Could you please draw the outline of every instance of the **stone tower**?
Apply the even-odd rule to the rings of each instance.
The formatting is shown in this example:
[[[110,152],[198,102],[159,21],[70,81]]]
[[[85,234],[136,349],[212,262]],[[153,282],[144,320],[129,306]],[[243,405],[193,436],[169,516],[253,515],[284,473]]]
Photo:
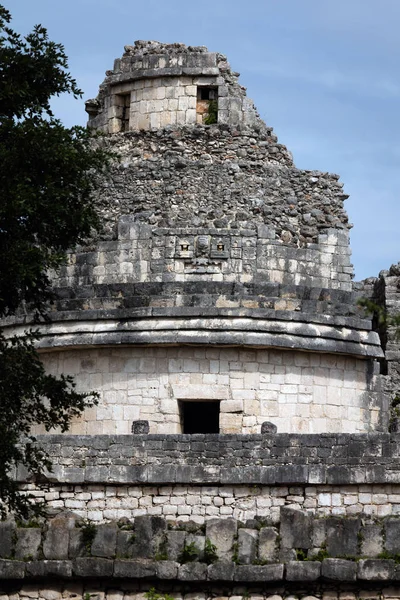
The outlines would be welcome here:
[[[81,388],[100,390],[101,403],[73,426],[72,433],[130,433],[135,421],[148,421],[151,433],[193,433],[193,421],[197,433],[259,433],[263,422],[271,422],[279,432],[309,433],[382,431],[387,425],[387,414],[379,388],[377,360],[382,354],[379,339],[368,321],[359,317],[353,294],[347,216],[343,208],[344,193],[336,175],[296,169],[290,154],[260,118],[224,56],[199,47],[141,42],[129,47],[108,73],[97,98],[86,103],[90,126],[106,133],[103,143],[119,154],[100,199],[106,229],[100,242],[71,254],[70,263],[53,278],[60,299],[41,345],[53,351],[44,358],[52,371],[74,373]]]
[[[46,600],[72,596],[140,600],[150,587],[186,600],[227,597],[301,598],[312,595],[326,600],[400,597],[389,585],[399,579],[397,559],[400,553],[400,477],[397,436],[388,434],[389,413],[380,337],[356,304],[358,295],[373,296],[372,285],[353,285],[348,232],[350,227],[342,202],[347,198],[337,175],[295,168],[291,155],[260,117],[224,56],[201,47],[136,41],[106,74],[97,98],[86,103],[90,127],[106,134],[95,140],[116,154],[97,201],[105,225],[99,238],[69,253],[69,263],[53,276],[56,301],[40,342],[41,355],[50,372],[73,374],[81,390],[99,390],[101,401],[73,423],[70,434],[39,436],[55,466],[44,482],[17,472],[21,485],[47,501],[52,519],[34,534],[10,522],[2,528],[8,551],[0,550],[0,572],[24,597],[24,586]],[[375,294],[389,285],[395,295],[395,276],[378,281]],[[8,324],[11,332],[27,326],[18,318]]]

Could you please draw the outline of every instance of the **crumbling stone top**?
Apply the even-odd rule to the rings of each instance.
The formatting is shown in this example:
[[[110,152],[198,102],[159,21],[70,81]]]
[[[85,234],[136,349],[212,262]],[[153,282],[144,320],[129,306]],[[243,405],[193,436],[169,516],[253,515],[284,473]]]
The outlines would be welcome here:
[[[165,43],[153,40],[136,40],[133,45],[128,45],[124,46],[124,55],[138,55],[142,56],[148,54],[168,53],[169,54],[188,53],[192,52],[199,53],[204,53],[208,52],[207,46],[188,46],[182,43]]]

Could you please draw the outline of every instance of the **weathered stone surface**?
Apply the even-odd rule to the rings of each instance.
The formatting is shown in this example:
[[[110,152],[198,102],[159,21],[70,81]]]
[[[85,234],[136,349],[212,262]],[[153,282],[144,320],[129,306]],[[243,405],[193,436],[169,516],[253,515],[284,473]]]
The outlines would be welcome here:
[[[358,518],[352,518],[346,519],[333,517],[327,520],[326,530],[327,532],[327,551],[329,555],[333,557],[356,556],[358,552],[358,536],[361,524]]]
[[[41,528],[19,528],[16,530],[17,540],[15,547],[15,557],[22,560],[26,559],[33,560],[37,558],[39,547],[41,543]]]
[[[207,565],[200,563],[192,562],[179,566],[178,573],[178,579],[185,581],[203,581],[207,579]]]
[[[3,559],[0,559],[0,580],[5,579],[23,579],[25,572],[25,563],[20,561]]]
[[[367,524],[362,527],[361,532],[361,543],[360,548],[362,556],[367,556],[372,558],[376,557],[383,552],[384,546],[383,542],[384,542],[383,534],[382,530],[382,526],[378,524]],[[386,530],[386,543],[388,543],[387,528]],[[386,528],[387,526],[387,520],[386,522]]]
[[[15,529],[15,523],[12,521],[5,521],[0,523],[0,558],[6,558],[11,557],[12,551],[13,541],[13,537]]]
[[[167,544],[166,545],[168,559],[172,561],[177,561],[184,547],[186,535],[186,531],[168,531],[166,535]]]
[[[128,560],[116,560],[114,566],[114,577],[139,578],[145,578],[154,577],[156,570],[156,563],[152,562],[143,562]]]
[[[179,567],[178,563],[171,560],[164,560],[156,562],[156,576],[160,579],[176,579],[178,574],[178,567]]]
[[[46,559],[57,560],[64,560],[68,559],[69,535],[70,531],[74,529],[77,517],[72,513],[67,511],[60,513],[49,522],[49,526],[43,542],[43,554]]]
[[[335,581],[339,581],[348,582],[356,580],[357,572],[357,563],[352,561],[342,559],[334,558],[328,558],[323,560],[322,565],[321,574],[324,578]]]
[[[385,549],[389,552],[395,554],[400,552],[400,520],[396,519],[389,519],[385,521]]]
[[[131,530],[118,530],[117,533],[116,554],[117,558],[132,558],[132,546],[135,538]]]
[[[306,512],[282,506],[281,513],[280,534],[282,542],[281,547],[290,549],[295,548],[309,549],[311,546],[311,518]]]
[[[286,581],[313,581],[317,580],[320,576],[321,572],[321,563],[316,561],[307,561],[303,562],[295,561],[291,561],[286,564]]]
[[[82,532],[80,528],[76,528],[69,531],[69,544],[68,555],[70,559],[72,559],[83,556],[87,553],[87,549],[84,544],[82,537]]]
[[[241,528],[238,533],[238,559],[240,564],[249,564],[253,563],[256,557],[257,550],[258,534],[256,530]]]
[[[26,576],[37,577],[56,577],[67,578],[72,577],[72,562],[65,560],[39,560],[26,563]]]
[[[83,557],[81,558],[77,558],[72,562],[73,574],[79,577],[111,577],[113,573],[113,561],[103,558]]]
[[[160,517],[143,515],[136,517],[134,525],[134,540],[132,544],[132,558],[148,559],[154,557],[155,552],[162,541],[167,528],[166,521]]]
[[[50,526],[45,536],[43,546],[43,554],[46,559],[57,560],[64,560],[68,559],[69,531],[68,529],[61,527],[54,527]]]
[[[99,557],[104,557],[113,558],[115,554],[116,550],[117,534],[118,529],[116,524],[107,524],[98,526],[93,542],[91,546],[91,552],[92,556]]]
[[[272,527],[262,527],[259,532],[258,555],[259,560],[263,561],[274,562],[277,556],[277,551],[278,533],[276,529]]]
[[[284,564],[272,564],[270,565],[265,565],[261,566],[257,565],[239,565],[235,567],[234,581],[251,582],[274,581],[280,581],[283,579],[284,569]]]
[[[207,571],[208,573],[207,578],[212,581],[232,581],[234,577],[235,568],[235,564],[233,562],[223,561],[218,561],[213,564],[209,565]]]
[[[395,564],[394,560],[365,559],[367,560],[359,560],[357,568],[357,575],[358,579],[368,581],[387,581],[393,578],[395,568]]]
[[[216,547],[217,554],[220,560],[232,560],[233,556],[233,547],[235,538],[237,531],[237,521],[233,519],[209,519],[206,524],[206,536]]]

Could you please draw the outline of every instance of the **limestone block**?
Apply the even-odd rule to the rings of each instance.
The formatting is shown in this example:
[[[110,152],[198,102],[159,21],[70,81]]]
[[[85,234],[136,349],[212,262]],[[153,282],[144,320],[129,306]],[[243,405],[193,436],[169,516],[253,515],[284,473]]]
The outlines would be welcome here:
[[[186,110],[186,123],[191,124],[196,123],[197,121],[197,116],[196,109],[192,108],[188,108],[190,109]]]
[[[44,557],[50,559],[63,560],[68,558],[69,535],[69,531],[75,528],[75,522],[76,516],[69,513],[62,513],[50,521],[48,530],[45,536],[43,547],[43,553]]]
[[[156,570],[156,563],[145,563],[137,561],[125,560],[115,560],[114,567],[114,577],[131,578],[143,578],[154,577]]]
[[[189,385],[184,386],[176,385],[172,385],[173,396],[178,399],[187,400],[193,399],[194,400],[227,400],[229,396],[229,390],[227,386],[217,385],[204,386],[202,385]]]
[[[321,570],[321,563],[317,561],[307,561],[303,562],[295,561],[289,561],[286,565],[286,581],[313,581],[317,580],[320,576]]]
[[[42,560],[36,561],[28,562],[26,566],[26,575],[31,577],[52,578],[70,578],[72,575],[72,562],[67,560]]]
[[[258,537],[258,531],[253,529],[240,528],[238,534],[238,559],[240,564],[249,564],[253,563],[256,557]]]
[[[134,529],[135,538],[132,547],[132,556],[139,559],[155,557],[154,555],[164,537],[166,530],[166,521],[160,517],[143,515],[135,518]]]
[[[182,551],[185,544],[186,532],[184,531],[168,531],[166,535],[167,545],[167,555],[169,560],[173,561],[177,561]]]
[[[284,571],[284,564],[274,564],[272,565],[267,565],[263,566],[255,565],[239,565],[235,567],[234,581],[251,582],[280,581],[283,579]]]
[[[11,560],[6,560],[2,559],[0,562],[0,580],[12,579],[13,580],[23,579],[25,572],[25,563],[21,561]]]
[[[232,581],[234,576],[235,565],[233,562],[221,561],[217,561],[217,562],[209,566],[207,571],[208,579],[212,581]]]
[[[360,519],[356,518],[349,518],[345,519],[337,517],[333,517],[327,520],[326,530],[327,536],[327,551],[329,555],[333,557],[348,556],[354,556],[358,554],[358,536],[360,529]]]
[[[281,540],[281,547],[290,549],[297,548],[308,549],[312,547],[311,538],[311,534],[312,520],[309,514],[303,511],[286,507],[281,507],[281,514],[280,532]]]
[[[178,563],[168,560],[169,561],[162,560],[164,561],[158,561],[156,565],[156,576],[160,579],[176,579],[178,575],[178,567],[179,567]]]
[[[361,529],[361,556],[367,556],[373,558],[378,556],[379,554],[383,552],[383,543],[382,528],[377,524],[365,524]],[[386,531],[386,543],[388,543],[387,530]],[[389,541],[389,545],[391,545],[391,541]],[[397,543],[400,545],[400,542]],[[387,521],[386,524],[387,527]]]
[[[384,526],[385,534],[385,550],[391,553],[395,554],[400,553],[400,519],[387,519]]]
[[[321,573],[324,578],[335,581],[339,581],[348,582],[356,580],[357,570],[357,563],[352,561],[335,558],[329,558],[323,560]]]
[[[14,521],[4,521],[0,523],[0,558],[6,558],[11,557],[12,553],[13,545],[13,540],[15,532],[16,527]]]
[[[277,551],[278,533],[276,529],[272,527],[262,527],[259,532],[258,558],[262,561],[273,562],[276,560],[277,555]]]
[[[82,558],[76,558],[72,563],[73,574],[78,577],[111,577],[113,574],[113,561],[104,558],[84,557]]]
[[[220,432],[224,434],[235,434],[241,433],[242,427],[243,417],[241,413],[220,413]]]
[[[178,99],[172,98],[168,100],[168,110],[173,111],[177,111],[178,109]]]
[[[367,559],[358,561],[357,575],[358,579],[368,581],[387,581],[393,578],[395,567],[395,561],[392,560]]]
[[[18,528],[17,533],[17,540],[15,550],[15,557],[18,559],[25,559],[36,560],[38,552],[41,542],[41,528]]]
[[[91,547],[91,552],[92,556],[108,558],[106,557],[114,557],[116,549],[117,535],[117,525],[115,524],[99,525],[98,527]]]
[[[221,402],[220,407],[221,413],[239,413],[243,412],[243,401],[241,400],[228,400]]]
[[[217,549],[217,554],[220,560],[232,560],[234,542],[237,530],[237,521],[233,519],[211,519],[206,522],[206,536]]]
[[[156,129],[160,127],[160,114],[158,113],[150,113],[150,128],[152,129]]]
[[[180,566],[178,570],[178,578],[183,581],[203,581],[207,579],[207,565],[205,564],[195,562],[191,562]]]

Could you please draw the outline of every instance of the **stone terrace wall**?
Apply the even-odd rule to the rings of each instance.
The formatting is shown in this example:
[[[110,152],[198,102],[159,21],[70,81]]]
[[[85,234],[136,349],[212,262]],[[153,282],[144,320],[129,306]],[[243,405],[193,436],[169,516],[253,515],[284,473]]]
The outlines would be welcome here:
[[[1,523],[0,561],[0,571],[21,580],[21,572],[29,577],[42,576],[59,566],[59,576],[67,578],[72,575],[85,578],[91,576],[146,579],[153,578],[163,580],[245,582],[270,581],[315,581],[322,577],[329,580],[353,582],[357,580],[400,580],[400,568],[394,561],[400,550],[399,535],[400,519],[373,520],[333,517],[315,520],[308,512],[282,507],[279,527],[269,525],[267,520],[255,520],[244,523],[231,519],[209,519],[201,528],[193,523],[168,522],[163,518],[151,516],[139,516],[132,522],[126,520],[90,527],[72,513],[61,513],[41,527],[37,522],[18,526],[12,520]]]
[[[396,561],[400,547],[399,535],[400,519],[364,521],[358,518],[333,518],[314,520],[308,513],[283,507],[279,529],[263,521],[255,521],[244,524],[231,519],[209,519],[201,529],[192,524],[170,524],[158,517],[137,517],[133,524],[127,520],[94,527],[76,519],[72,513],[60,514],[41,528],[36,524],[19,528],[11,521],[0,524],[0,588],[9,593],[20,589],[23,580],[35,582],[39,589],[49,585],[49,580],[57,578],[57,584],[69,588],[69,580],[93,590],[112,584],[114,590],[143,591],[151,583],[178,592],[178,599],[191,586],[198,586],[212,596],[218,594],[218,586],[224,586],[223,596],[234,596],[240,584],[263,589],[266,596],[274,589],[283,595],[306,588],[321,594],[330,589],[331,594],[347,588],[347,592],[358,592],[362,598],[388,597],[381,588],[400,581],[400,568]],[[369,586],[376,594],[367,596],[359,592],[360,586]],[[26,595],[30,598],[39,597],[34,586]],[[49,600],[48,594],[42,592],[45,600]],[[49,597],[56,600],[58,595]]]

